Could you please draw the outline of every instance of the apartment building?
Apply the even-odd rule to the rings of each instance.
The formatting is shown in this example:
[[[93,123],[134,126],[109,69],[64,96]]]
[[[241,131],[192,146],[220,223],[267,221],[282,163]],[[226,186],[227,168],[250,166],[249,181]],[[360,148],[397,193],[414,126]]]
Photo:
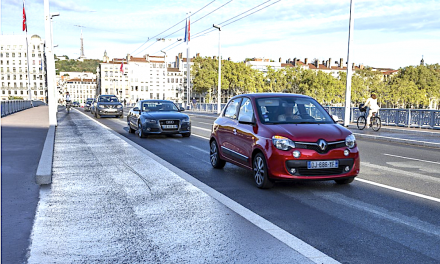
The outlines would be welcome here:
[[[175,102],[183,102],[183,73],[175,68],[168,68],[165,62],[165,56],[154,56],[146,55],[142,57],[134,57],[129,54],[124,58],[115,58],[111,60],[105,51],[102,64],[101,62],[98,70],[98,94],[115,94],[120,100],[132,105],[139,100],[150,99],[162,99],[171,100]]]
[[[72,102],[79,102],[80,104],[84,104],[88,98],[92,98],[96,97],[97,83],[97,79],[95,74],[91,73],[69,72],[69,74],[61,72],[61,78],[59,83],[62,98],[64,99],[66,92],[69,92]]]
[[[39,100],[46,101],[47,91],[45,51],[45,41],[36,35],[28,37],[29,55],[29,68],[30,88],[28,80],[28,66],[26,40],[26,35],[0,35],[0,60],[1,100],[8,100],[9,97],[21,97],[28,100],[30,91],[33,100]]]

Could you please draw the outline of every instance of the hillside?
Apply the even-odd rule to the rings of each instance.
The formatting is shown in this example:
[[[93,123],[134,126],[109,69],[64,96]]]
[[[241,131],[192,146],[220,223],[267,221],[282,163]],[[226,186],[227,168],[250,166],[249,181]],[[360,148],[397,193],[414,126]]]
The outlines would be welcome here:
[[[71,59],[67,59],[69,60],[63,60],[57,61],[55,62],[56,74],[59,74],[59,72],[91,72],[95,74],[96,74],[97,68],[99,64],[101,61],[97,59],[93,59],[85,60],[83,62]]]

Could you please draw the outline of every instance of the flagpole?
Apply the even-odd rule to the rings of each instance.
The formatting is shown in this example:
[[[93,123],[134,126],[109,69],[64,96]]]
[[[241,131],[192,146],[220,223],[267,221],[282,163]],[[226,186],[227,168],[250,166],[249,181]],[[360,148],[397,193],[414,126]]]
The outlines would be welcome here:
[[[28,97],[31,102],[31,106],[32,104],[32,93],[30,81],[30,65],[29,58],[30,54],[29,53],[27,27],[27,21],[25,13],[25,0],[23,0],[23,22],[25,27],[26,35],[26,40],[27,58],[27,70],[28,88]]]

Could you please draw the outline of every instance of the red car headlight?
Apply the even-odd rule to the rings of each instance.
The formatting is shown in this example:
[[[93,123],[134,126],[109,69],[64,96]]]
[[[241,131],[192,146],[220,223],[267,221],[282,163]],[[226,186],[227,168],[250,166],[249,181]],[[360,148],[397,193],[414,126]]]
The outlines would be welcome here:
[[[295,143],[291,140],[285,137],[279,136],[277,135],[272,137],[272,141],[274,145],[277,149],[284,150],[291,150],[289,149],[295,148]]]

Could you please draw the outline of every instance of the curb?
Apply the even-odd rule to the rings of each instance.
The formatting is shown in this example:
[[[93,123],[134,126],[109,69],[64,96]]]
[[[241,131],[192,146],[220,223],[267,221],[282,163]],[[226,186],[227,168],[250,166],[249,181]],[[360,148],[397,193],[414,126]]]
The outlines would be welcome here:
[[[46,138],[43,149],[38,166],[36,176],[36,183],[40,185],[51,184],[52,180],[52,164],[54,151],[55,129],[55,125],[50,125]]]

